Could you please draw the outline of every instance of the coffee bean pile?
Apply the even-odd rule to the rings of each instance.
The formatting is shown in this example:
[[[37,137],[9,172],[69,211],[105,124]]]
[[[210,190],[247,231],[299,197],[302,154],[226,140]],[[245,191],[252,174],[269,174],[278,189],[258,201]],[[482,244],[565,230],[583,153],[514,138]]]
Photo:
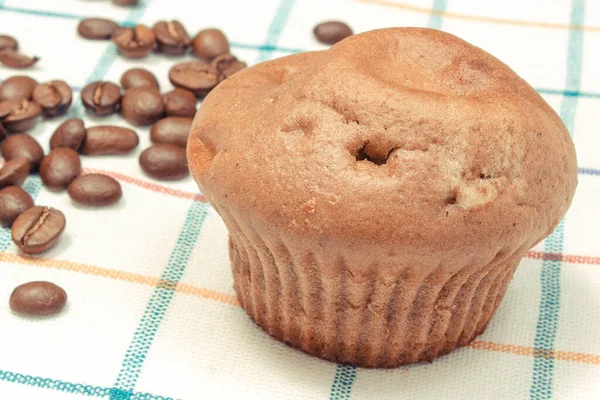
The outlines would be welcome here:
[[[12,240],[22,253],[39,254],[55,246],[65,228],[66,220],[62,211],[46,206],[36,206],[29,194],[20,187],[30,173],[38,173],[44,185],[51,191],[66,191],[74,202],[90,207],[103,207],[117,203],[122,195],[121,185],[110,176],[99,174],[81,175],[82,167],[80,155],[89,156],[126,154],[138,147],[139,135],[132,129],[110,125],[86,126],[80,118],[69,118],[57,127],[50,140],[50,152],[46,155],[38,142],[25,132],[34,128],[41,118],[52,118],[66,114],[72,103],[73,91],[63,79],[40,83],[28,76],[18,75],[4,80],[0,86],[0,152],[6,162],[0,169],[0,225],[12,228]],[[151,29],[143,25],[121,27],[113,21],[102,18],[87,18],[79,23],[77,31],[81,37],[91,40],[112,40],[121,55],[131,58],[142,58],[154,51],[172,56],[192,52],[199,60],[174,64],[167,76],[176,89],[160,94],[158,81],[153,73],[143,68],[132,68],[124,72],[119,83],[100,81],[88,83],[81,91],[81,102],[87,113],[99,117],[118,113],[133,126],[151,125],[150,138],[153,145],[140,153],[139,162],[141,169],[154,179],[177,180],[189,175],[185,150],[198,98],[204,97],[221,82],[247,66],[230,53],[230,45],[224,33],[214,28],[202,30],[192,39],[179,21],[158,21]],[[14,312],[30,315],[50,315],[61,312],[68,297],[63,289],[49,282],[31,282],[15,288],[8,303]],[[0,34],[0,62],[10,67],[25,68],[34,64],[39,58],[30,58],[18,52],[18,42],[10,36]],[[333,44],[351,35],[352,31],[345,23],[331,21],[316,25],[313,32],[318,41],[327,44]],[[112,0],[117,5],[134,5],[138,0]]]

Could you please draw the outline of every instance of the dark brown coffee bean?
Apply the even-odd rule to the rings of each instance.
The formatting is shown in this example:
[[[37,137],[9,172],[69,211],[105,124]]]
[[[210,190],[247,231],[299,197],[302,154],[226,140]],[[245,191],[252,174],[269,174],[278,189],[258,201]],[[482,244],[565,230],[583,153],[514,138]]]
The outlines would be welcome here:
[[[210,29],[205,29],[199,32],[194,39],[193,42],[194,53],[201,59],[206,61],[210,61],[220,54],[227,53],[229,52],[229,43],[223,32],[218,29],[212,28]]]
[[[10,68],[20,69],[27,68],[32,66],[39,61],[39,57],[31,57],[12,49],[6,49],[1,51],[0,52],[0,63]]]
[[[112,0],[112,3],[117,5],[124,6],[129,6],[137,4],[140,1],[138,0]]]
[[[216,70],[219,75],[220,80],[224,80],[239,71],[246,68],[247,64],[244,62],[239,61],[236,57],[228,53],[226,53],[218,56],[211,62],[211,66]]]
[[[0,51],[7,49],[16,50],[18,50],[18,44],[17,40],[10,36],[6,35],[0,35]]]
[[[17,76],[13,76],[4,80],[0,86],[0,101],[9,100],[13,99],[18,100],[24,99],[31,100],[33,91],[38,84],[37,81],[27,76],[19,75]]]
[[[38,254],[47,250],[56,244],[66,225],[66,221],[63,213],[58,210],[49,207],[41,206],[36,206],[28,209],[20,214],[14,222],[12,226],[12,240],[22,252],[29,254]]]
[[[126,154],[136,148],[139,143],[139,138],[136,132],[130,129],[117,126],[96,126],[87,129],[87,133],[82,150],[82,154],[90,155]]]
[[[186,152],[184,148],[171,144],[157,144],[148,148],[142,152],[139,158],[139,162],[142,169],[150,176],[157,179],[166,180],[178,180],[187,176],[189,172],[187,165]]]
[[[52,117],[64,114],[70,106],[72,101],[72,91],[68,84],[61,80],[54,80],[46,83],[37,85],[32,94],[33,100],[40,105],[44,114],[48,117]]]
[[[43,150],[37,141],[29,135],[23,133],[21,134],[13,134],[3,141],[0,148],[2,155],[6,161],[9,161],[20,158],[27,158],[30,163],[32,172],[37,171],[44,156]]]
[[[159,92],[156,88],[145,86],[143,87],[135,87],[126,91],[121,102],[121,115],[131,124],[135,126],[148,125],[152,124],[164,116],[164,106]]]
[[[42,160],[39,171],[41,179],[45,186],[52,190],[64,190],[81,172],[81,163],[79,155],[74,149],[66,148],[58,148],[53,150]]]
[[[175,88],[175,89],[162,95],[162,100],[165,107],[165,116],[176,116],[193,118],[196,113],[196,99],[193,93],[185,89],[179,88]]]
[[[118,108],[121,98],[121,91],[119,87],[113,83],[109,82],[103,82],[97,81],[89,84],[84,87],[81,94],[82,103],[88,112],[97,116],[106,116],[115,112]]]
[[[41,107],[35,102],[23,99],[21,100],[6,100],[0,103],[0,120],[5,129],[10,132],[23,132],[31,129],[36,125],[41,112]]]
[[[68,192],[71,198],[76,202],[85,205],[93,207],[109,206],[115,203],[121,198],[122,194],[121,186],[118,181],[106,175],[98,174],[88,174],[77,177],[68,187]]]
[[[29,174],[30,168],[30,161],[26,158],[22,157],[7,162],[0,169],[0,188],[13,185],[17,186],[21,185]]]
[[[313,32],[318,41],[324,44],[332,45],[354,34],[352,30],[347,24],[337,21],[328,21],[319,24],[314,27]]]
[[[79,35],[87,39],[96,40],[105,40],[110,39],[112,34],[114,30],[118,28],[118,24],[111,20],[102,18],[87,18],[80,21],[77,30]]]
[[[169,72],[169,79],[174,86],[183,88],[191,91],[197,96],[206,96],[219,82],[219,76],[216,70],[206,63],[194,61],[174,65]]]
[[[150,137],[152,142],[158,144],[164,143],[177,145],[183,148],[186,148],[188,138],[191,128],[193,120],[192,118],[178,117],[167,117],[155,123],[150,130]]]
[[[42,281],[36,281],[23,284],[15,288],[12,293],[9,300],[9,306],[13,312],[30,316],[48,316],[57,314],[61,312],[65,306],[67,301],[67,294],[62,288],[50,282]]]
[[[153,49],[155,45],[155,35],[149,28],[143,25],[138,25],[134,28],[125,28],[118,30],[113,34],[112,39],[121,54],[127,57],[134,58],[140,58],[149,54]]]
[[[122,76],[120,82],[124,90],[127,90],[134,87],[138,87],[149,86],[154,88],[159,89],[159,84],[156,78],[153,73],[143,68],[132,68],[125,72]]]
[[[83,120],[77,118],[68,119],[61,124],[60,124],[53,134],[50,140],[50,149],[52,150],[57,148],[66,147],[78,151],[80,148],[86,136],[86,131]]]
[[[158,49],[164,53],[170,55],[180,55],[185,53],[191,45],[191,40],[187,32],[183,26],[179,21],[174,20],[172,21],[160,21],[155,24],[153,28],[153,31],[156,37]]]
[[[26,210],[34,206],[34,202],[29,194],[21,188],[17,186],[8,186],[0,190],[0,225],[5,226],[11,226],[17,217]]]

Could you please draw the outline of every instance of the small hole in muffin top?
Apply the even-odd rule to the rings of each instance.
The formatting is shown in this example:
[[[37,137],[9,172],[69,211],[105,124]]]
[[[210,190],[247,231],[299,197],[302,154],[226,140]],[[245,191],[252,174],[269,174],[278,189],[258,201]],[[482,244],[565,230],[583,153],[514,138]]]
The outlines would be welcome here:
[[[356,155],[356,161],[367,161],[372,163],[376,165],[382,165],[386,164],[388,160],[391,153],[394,149],[390,149],[388,153],[383,157],[377,155],[371,154],[367,149],[366,143],[358,152]]]

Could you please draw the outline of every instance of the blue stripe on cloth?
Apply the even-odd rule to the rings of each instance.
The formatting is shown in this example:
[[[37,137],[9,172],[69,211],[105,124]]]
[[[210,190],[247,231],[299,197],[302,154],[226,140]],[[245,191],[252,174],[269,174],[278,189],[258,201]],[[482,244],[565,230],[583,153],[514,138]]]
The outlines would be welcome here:
[[[25,191],[29,193],[34,201],[34,203],[39,193],[42,186],[42,182],[38,175],[32,175],[27,178],[22,187]],[[0,252],[3,252],[7,250],[12,242],[11,229],[7,227],[0,227]]]
[[[536,91],[542,94],[559,95],[569,97],[576,97],[591,98],[600,99],[600,93],[590,92],[583,92],[575,90],[563,90],[543,88],[536,88]]]
[[[344,366],[338,364],[336,368],[336,372],[333,384],[332,385],[330,393],[330,400],[350,400],[351,396],[352,388],[356,378],[357,372],[356,368],[351,366]]]
[[[296,2],[296,0],[282,0],[277,9],[274,17],[269,27],[263,48],[260,52],[257,59],[257,63],[267,60],[272,56],[291,13],[292,9]]]
[[[86,395],[92,397],[108,397],[114,389],[98,386],[69,382],[47,378],[0,370],[0,381],[19,384],[68,393]],[[136,392],[128,394],[127,400],[176,400],[172,398],[146,393]]]
[[[541,299],[534,343],[534,357],[532,383],[530,389],[530,399],[535,400],[552,399],[554,367],[555,363],[550,352],[554,350],[559,319],[561,287],[561,262],[554,260],[544,260],[541,271]],[[583,61],[583,30],[572,28],[569,32],[567,59],[567,75],[566,82],[567,90],[576,92],[580,90]],[[575,126],[574,122],[578,101],[578,96],[564,96],[559,115],[573,136]],[[545,253],[562,253],[564,245],[564,219],[558,226],[552,235],[546,239],[544,249]],[[571,25],[583,26],[585,17],[585,0],[572,0],[571,19]]]
[[[111,400],[120,400],[125,393],[131,394],[136,384],[143,365],[159,327],[174,296],[174,289],[184,273],[187,263],[201,231],[207,214],[208,204],[200,202],[193,202],[187,214],[182,231],[180,233],[167,265],[161,276],[161,283],[155,288],[129,346],[123,361],[122,366],[115,383],[115,390],[111,395]]]
[[[434,29],[441,30],[442,27],[443,17],[442,13],[446,12],[448,0],[433,0],[432,9],[437,12],[431,14],[429,21],[427,25],[430,28]]]
[[[591,175],[600,176],[600,170],[598,169],[583,168],[579,168],[578,171],[579,174],[587,175]]]

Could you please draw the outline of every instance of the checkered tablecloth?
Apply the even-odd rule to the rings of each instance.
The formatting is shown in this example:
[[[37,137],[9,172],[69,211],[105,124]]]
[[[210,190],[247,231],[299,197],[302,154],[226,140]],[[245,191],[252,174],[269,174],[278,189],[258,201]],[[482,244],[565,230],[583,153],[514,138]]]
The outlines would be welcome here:
[[[26,53],[42,57],[36,68],[26,71],[40,81],[64,78],[77,92],[68,116],[84,117],[78,90],[89,81],[103,79],[117,82],[125,68],[143,66],[155,72],[164,91],[171,89],[166,74],[171,65],[184,59],[153,55],[139,61],[120,58],[111,42],[86,41],[75,34],[79,19],[99,15],[127,24],[177,18],[193,33],[206,26],[221,27],[231,40],[234,54],[250,64],[300,51],[325,48],[311,36],[315,23],[336,18],[347,22],[358,32],[388,26],[426,26],[451,32],[494,54],[532,84],[560,114],[573,136],[578,152],[580,184],[571,210],[552,236],[530,251],[521,264],[498,311],[485,334],[469,346],[431,363],[389,370],[367,370],[338,365],[312,358],[278,343],[254,325],[239,306],[234,296],[227,252],[227,231],[216,213],[207,204],[190,178],[173,184],[154,181],[141,172],[136,157],[150,143],[148,129],[137,129],[142,143],[134,154],[118,157],[83,157],[83,168],[111,174],[122,183],[124,195],[121,203],[109,209],[87,209],[74,205],[66,194],[46,191],[37,176],[29,177],[24,185],[38,204],[56,207],[66,214],[67,228],[58,246],[39,257],[22,257],[11,242],[9,229],[0,230],[0,373],[0,399],[76,399],[99,397],[116,400],[140,399],[600,399],[600,59],[600,2],[596,0],[513,0],[491,1],[463,0],[144,0],[135,8],[116,7],[108,0],[0,0],[0,32],[15,35]],[[14,287],[29,280],[49,280],[63,286],[70,296],[66,310],[55,318],[35,320],[15,316],[8,310],[8,297]],[[31,132],[47,150],[50,135],[63,118],[42,122]],[[87,126],[104,123],[127,125],[118,115],[103,119],[85,116]],[[0,67],[0,80],[21,72]]]

